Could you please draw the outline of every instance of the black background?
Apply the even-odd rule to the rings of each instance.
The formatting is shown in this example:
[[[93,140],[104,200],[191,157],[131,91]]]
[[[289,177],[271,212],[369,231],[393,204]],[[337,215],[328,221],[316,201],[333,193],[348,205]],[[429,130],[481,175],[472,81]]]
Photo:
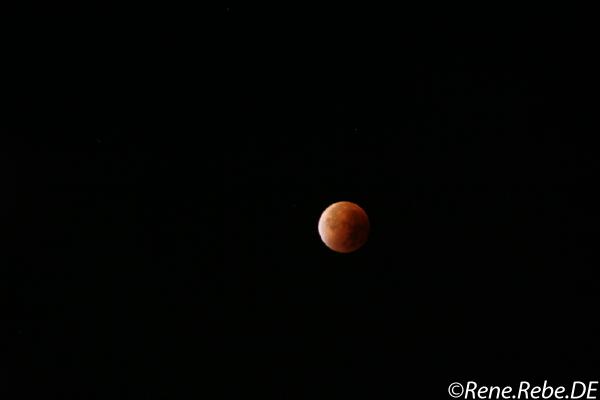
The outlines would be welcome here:
[[[6,320],[17,361],[7,367],[9,379],[23,399],[33,392],[48,399],[203,398],[327,399],[344,398],[448,398],[446,387],[453,381],[515,386],[520,380],[561,384],[598,377],[596,244],[598,239],[597,152],[593,139],[591,36],[583,19],[514,10],[475,10],[258,7],[229,5],[209,10],[175,10],[149,5],[127,8],[93,6],[83,9],[39,9],[12,33],[15,94],[10,107],[18,151],[5,151],[9,167],[17,165],[17,236],[25,246],[7,287],[15,289],[17,306]],[[372,230],[368,243],[354,254],[334,254],[321,243],[316,227],[319,216],[327,205],[344,199],[359,203],[370,215]]]

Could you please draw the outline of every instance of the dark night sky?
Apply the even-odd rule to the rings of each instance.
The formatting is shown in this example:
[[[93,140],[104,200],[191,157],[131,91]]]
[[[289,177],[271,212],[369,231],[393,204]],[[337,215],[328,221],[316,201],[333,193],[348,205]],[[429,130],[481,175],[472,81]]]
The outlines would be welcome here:
[[[7,321],[18,359],[7,371],[25,399],[31,390],[50,399],[218,398],[241,399],[446,398],[449,382],[475,380],[490,384],[517,384],[520,380],[565,382],[599,375],[597,308],[600,303],[596,252],[598,237],[597,154],[591,110],[592,76],[590,37],[585,22],[519,14],[511,19],[481,9],[476,17],[451,18],[444,11],[337,9],[265,9],[232,6],[192,13],[149,6],[147,10],[92,7],[80,11],[88,17],[54,24],[43,34],[22,29],[20,56],[14,58],[15,81],[20,87],[9,111],[17,117],[18,150],[3,157],[19,166],[17,235],[25,245],[8,287],[15,288],[17,306]],[[317,218],[326,206],[341,199],[359,203],[370,215],[372,230],[368,243],[354,254],[334,254],[319,241]]]

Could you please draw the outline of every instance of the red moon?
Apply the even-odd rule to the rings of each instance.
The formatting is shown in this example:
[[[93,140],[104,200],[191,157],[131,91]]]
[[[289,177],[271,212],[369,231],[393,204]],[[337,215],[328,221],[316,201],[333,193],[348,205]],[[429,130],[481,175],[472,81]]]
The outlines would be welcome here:
[[[364,245],[368,237],[370,229],[370,225],[368,217],[365,211],[356,204],[348,201],[341,201],[333,204],[326,208],[319,219],[318,230],[321,238],[327,247],[334,251],[341,253],[349,253],[357,250]]]

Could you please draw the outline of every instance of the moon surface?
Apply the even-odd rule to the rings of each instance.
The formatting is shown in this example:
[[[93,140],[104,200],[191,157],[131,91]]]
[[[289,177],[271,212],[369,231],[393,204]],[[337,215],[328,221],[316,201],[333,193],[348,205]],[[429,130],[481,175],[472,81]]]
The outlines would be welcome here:
[[[320,217],[318,225],[318,229],[321,239],[327,247],[334,251],[341,253],[349,253],[357,250],[364,245],[368,237],[370,229],[370,223],[366,212],[359,206],[353,202],[345,201],[341,201],[332,204],[324,210]]]

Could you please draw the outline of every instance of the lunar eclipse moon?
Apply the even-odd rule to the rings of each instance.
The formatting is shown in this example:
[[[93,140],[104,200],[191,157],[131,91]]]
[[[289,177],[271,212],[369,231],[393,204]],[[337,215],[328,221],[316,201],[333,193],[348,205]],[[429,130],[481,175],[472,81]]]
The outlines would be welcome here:
[[[353,202],[345,201],[341,201],[332,204],[321,214],[318,225],[318,229],[321,239],[327,247],[334,251],[341,253],[349,253],[357,250],[364,245],[368,237],[370,229],[370,223],[366,212],[359,206]]]

